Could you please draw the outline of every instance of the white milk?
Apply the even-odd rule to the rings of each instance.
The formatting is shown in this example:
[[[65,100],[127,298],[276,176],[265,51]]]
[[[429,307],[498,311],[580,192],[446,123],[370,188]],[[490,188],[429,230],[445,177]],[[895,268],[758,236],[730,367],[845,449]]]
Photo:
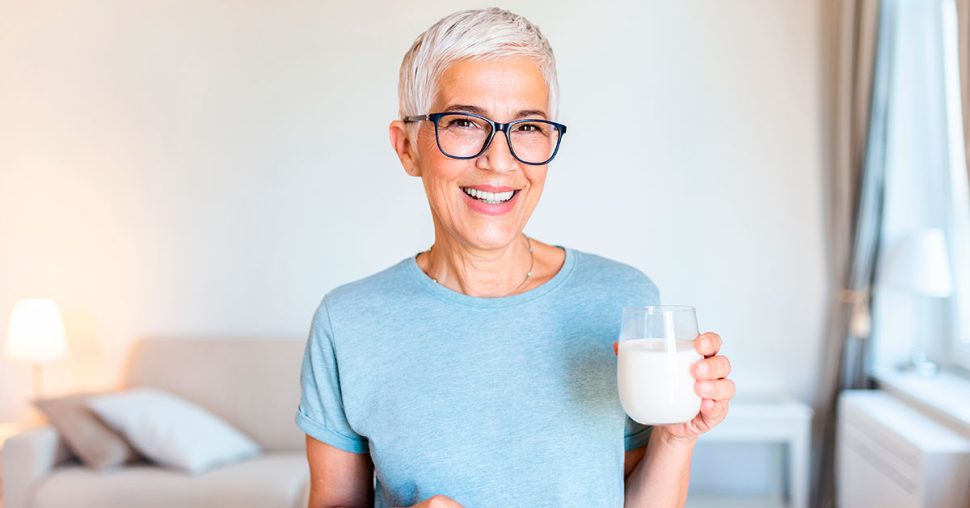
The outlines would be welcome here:
[[[618,351],[618,388],[621,403],[626,413],[634,420],[643,424],[664,424],[685,422],[694,418],[699,413],[701,400],[694,390],[695,381],[690,368],[702,356],[696,351],[693,340],[676,340],[672,343],[674,351],[668,353],[665,339],[646,338],[620,341]]]

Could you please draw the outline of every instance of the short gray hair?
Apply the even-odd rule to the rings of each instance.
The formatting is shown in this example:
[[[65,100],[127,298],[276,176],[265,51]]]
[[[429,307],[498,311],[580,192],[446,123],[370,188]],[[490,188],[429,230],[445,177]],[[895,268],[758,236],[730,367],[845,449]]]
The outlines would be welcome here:
[[[463,59],[491,60],[504,57],[525,56],[534,59],[544,78],[549,90],[548,114],[552,120],[557,116],[559,91],[555,60],[551,46],[538,27],[524,17],[505,10],[494,8],[460,11],[444,17],[419,36],[405,55],[400,68],[399,95],[401,117],[428,113],[438,89],[438,80],[450,64]]]

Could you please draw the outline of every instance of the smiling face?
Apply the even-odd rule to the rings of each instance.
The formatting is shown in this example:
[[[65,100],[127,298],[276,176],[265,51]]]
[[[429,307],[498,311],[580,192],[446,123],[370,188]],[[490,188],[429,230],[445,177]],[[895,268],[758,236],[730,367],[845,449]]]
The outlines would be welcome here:
[[[504,133],[496,133],[488,149],[477,158],[462,160],[450,158],[441,153],[436,144],[434,124],[426,121],[420,123],[413,152],[405,138],[403,124],[396,120],[391,126],[392,140],[400,158],[408,173],[422,178],[434,220],[436,234],[443,233],[468,248],[488,250],[507,246],[521,234],[540,198],[546,177],[547,165],[535,166],[521,163],[512,156]],[[464,111],[478,114],[502,123],[524,118],[547,119],[549,92],[539,68],[532,59],[525,57],[507,57],[489,61],[461,60],[448,67],[441,75],[436,98],[429,112]]]

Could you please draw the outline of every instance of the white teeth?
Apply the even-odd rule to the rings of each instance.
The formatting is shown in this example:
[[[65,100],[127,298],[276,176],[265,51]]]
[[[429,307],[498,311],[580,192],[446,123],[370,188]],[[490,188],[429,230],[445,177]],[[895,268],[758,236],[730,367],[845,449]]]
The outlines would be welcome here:
[[[471,188],[461,188],[464,192],[472,197],[476,198],[490,204],[496,204],[508,201],[514,195],[514,191],[510,191],[498,193],[487,192]]]

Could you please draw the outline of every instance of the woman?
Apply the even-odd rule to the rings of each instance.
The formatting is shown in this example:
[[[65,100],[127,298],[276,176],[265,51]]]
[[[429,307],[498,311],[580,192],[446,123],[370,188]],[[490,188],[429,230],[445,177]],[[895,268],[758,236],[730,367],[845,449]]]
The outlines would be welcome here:
[[[541,195],[549,165],[567,129],[555,122],[558,87],[552,50],[538,28],[520,16],[498,9],[464,11],[445,17],[419,37],[402,62],[400,86],[401,118],[390,123],[390,140],[406,173],[422,179],[434,225],[433,247],[370,277],[340,287],[327,294],[315,313],[303,365],[303,393],[296,420],[306,436],[311,475],[310,506],[621,506],[681,506],[686,498],[690,460],[697,436],[722,421],[734,391],[728,359],[717,355],[721,338],[710,332],[695,342],[704,359],[695,364],[696,389],[703,399],[700,413],[689,423],[651,428],[632,422],[622,411],[615,386],[615,344],[622,307],[659,304],[658,289],[639,270],[604,258],[532,239],[522,233]]]

